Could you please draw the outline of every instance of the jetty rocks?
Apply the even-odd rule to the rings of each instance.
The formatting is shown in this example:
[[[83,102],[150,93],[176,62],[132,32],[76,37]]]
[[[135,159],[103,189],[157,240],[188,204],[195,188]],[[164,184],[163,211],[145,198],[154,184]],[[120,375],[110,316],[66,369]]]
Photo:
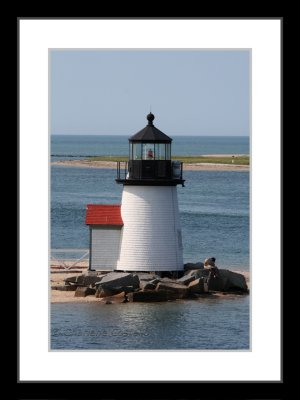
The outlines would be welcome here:
[[[245,277],[243,274],[224,269],[220,269],[215,266],[215,258],[211,257],[203,262],[184,264],[184,270],[178,274],[165,273],[161,276],[157,274],[144,272],[129,273],[116,271],[110,272],[89,271],[78,276],[72,276],[65,279],[65,286],[54,288],[60,290],[75,291],[74,295],[77,297],[95,296],[100,299],[104,300],[106,304],[134,302],[153,302],[172,301],[182,299],[195,299],[203,297],[219,292],[226,293],[245,294],[249,293]]]

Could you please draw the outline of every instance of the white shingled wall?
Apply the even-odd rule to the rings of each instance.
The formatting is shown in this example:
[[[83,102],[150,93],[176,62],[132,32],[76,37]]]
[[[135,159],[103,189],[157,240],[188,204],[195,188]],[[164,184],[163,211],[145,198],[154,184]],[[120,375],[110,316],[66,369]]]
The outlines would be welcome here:
[[[168,271],[183,270],[183,266],[182,243],[178,204],[177,191],[176,186],[130,186],[125,185],[123,191],[122,198],[121,213],[124,224],[121,235],[120,256],[117,265],[117,269],[129,271]]]
[[[91,253],[91,269],[102,270],[112,270],[116,269],[117,265],[118,255],[119,257],[120,237],[121,229],[107,226],[103,227],[96,226],[92,226],[91,241],[92,250]]]

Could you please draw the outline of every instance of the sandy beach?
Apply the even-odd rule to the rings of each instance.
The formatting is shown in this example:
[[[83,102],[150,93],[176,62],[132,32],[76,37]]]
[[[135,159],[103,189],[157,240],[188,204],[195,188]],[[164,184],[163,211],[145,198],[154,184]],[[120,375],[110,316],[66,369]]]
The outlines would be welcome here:
[[[249,171],[250,169],[248,165],[223,164],[213,163],[184,163],[183,167],[185,171],[186,170],[192,170],[215,171]],[[52,162],[51,165],[70,167],[90,168],[109,169],[116,169],[116,162],[110,161],[100,161],[78,160],[69,160],[65,161],[60,161]],[[210,157],[216,157],[220,155],[210,155]]]

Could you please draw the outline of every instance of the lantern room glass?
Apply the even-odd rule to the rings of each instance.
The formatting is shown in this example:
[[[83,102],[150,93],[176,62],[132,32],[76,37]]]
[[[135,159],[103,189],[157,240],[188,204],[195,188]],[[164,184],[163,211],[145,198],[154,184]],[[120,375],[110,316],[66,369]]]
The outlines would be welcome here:
[[[130,146],[130,159],[135,160],[141,160],[142,156],[142,144],[140,143],[131,143]]]
[[[133,160],[171,160],[171,143],[130,143],[130,159]]]

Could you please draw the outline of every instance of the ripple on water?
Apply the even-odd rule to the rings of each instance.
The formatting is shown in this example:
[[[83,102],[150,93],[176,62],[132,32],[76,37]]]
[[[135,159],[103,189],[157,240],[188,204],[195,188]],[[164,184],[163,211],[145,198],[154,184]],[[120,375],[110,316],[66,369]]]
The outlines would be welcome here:
[[[96,303],[57,303],[51,305],[51,349],[80,350],[133,350],[181,350],[245,350],[249,349],[249,296],[233,296],[229,295],[219,298],[203,298],[192,301],[180,301],[164,303],[136,303],[107,305]]]

